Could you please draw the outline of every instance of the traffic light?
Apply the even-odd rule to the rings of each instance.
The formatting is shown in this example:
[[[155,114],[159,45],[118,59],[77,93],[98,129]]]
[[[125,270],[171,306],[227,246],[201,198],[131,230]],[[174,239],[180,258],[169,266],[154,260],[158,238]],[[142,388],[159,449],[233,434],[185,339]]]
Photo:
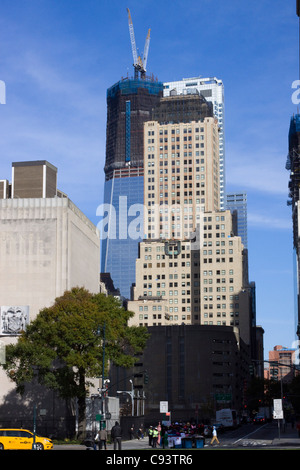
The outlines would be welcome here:
[[[149,380],[149,377],[147,373],[145,373],[144,376],[144,384],[148,384]]]

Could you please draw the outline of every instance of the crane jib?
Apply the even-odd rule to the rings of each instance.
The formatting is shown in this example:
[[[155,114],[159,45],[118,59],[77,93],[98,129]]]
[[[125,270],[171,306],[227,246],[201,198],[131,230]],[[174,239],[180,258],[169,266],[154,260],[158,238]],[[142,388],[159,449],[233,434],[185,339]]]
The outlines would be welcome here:
[[[143,57],[138,56],[135,38],[133,24],[130,12],[130,11],[127,7],[128,18],[129,30],[132,50],[133,58],[133,64],[135,71],[135,75],[137,75],[139,71],[140,72],[141,72],[142,77],[145,76],[146,70],[147,61],[149,49],[150,39],[150,28],[148,31],[145,43]]]

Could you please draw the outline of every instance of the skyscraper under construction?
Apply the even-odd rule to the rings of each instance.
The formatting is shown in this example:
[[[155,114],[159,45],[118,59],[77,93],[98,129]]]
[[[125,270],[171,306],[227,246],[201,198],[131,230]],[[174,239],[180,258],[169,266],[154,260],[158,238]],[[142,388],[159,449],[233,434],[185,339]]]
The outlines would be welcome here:
[[[288,186],[289,190],[289,198],[287,202],[288,206],[291,206],[292,211],[293,233],[293,245],[295,260],[295,270],[294,274],[295,292],[295,301],[296,333],[299,341],[300,339],[300,234],[299,230],[300,208],[299,199],[300,201],[300,114],[298,112],[291,117],[290,122],[288,138],[288,154],[286,164],[286,169],[291,172]],[[300,21],[300,0],[296,0],[296,13]],[[300,30],[300,23],[299,24],[299,32]]]
[[[108,224],[102,223],[101,271],[110,273],[116,287],[120,289],[121,296],[130,298],[130,286],[135,280],[135,261],[138,255],[138,242],[144,238],[142,222],[134,231],[129,231],[130,223],[139,216],[139,220],[143,221],[144,155],[144,137],[143,128],[144,122],[150,120],[152,116],[152,110],[156,105],[163,93],[163,84],[151,77],[146,77],[146,66],[150,35],[148,31],[143,58],[137,57],[131,17],[128,10],[129,27],[134,63],[134,77],[120,80],[107,90],[107,121],[106,142],[105,179],[104,196],[105,212],[108,217]]]

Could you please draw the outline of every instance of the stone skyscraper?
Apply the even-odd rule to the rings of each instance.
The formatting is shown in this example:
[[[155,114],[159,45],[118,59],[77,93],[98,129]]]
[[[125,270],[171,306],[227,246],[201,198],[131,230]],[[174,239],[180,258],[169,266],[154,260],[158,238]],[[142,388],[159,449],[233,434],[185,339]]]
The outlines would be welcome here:
[[[228,211],[220,210],[219,147],[219,126],[209,107],[203,108],[206,100],[196,92],[192,108],[193,114],[178,112],[177,117],[172,113],[174,109],[181,109],[174,103],[182,101],[182,108],[189,109],[192,95],[178,95],[161,99],[169,112],[160,113],[157,108],[153,113],[154,119],[145,124],[145,143],[151,136],[153,149],[145,152],[145,169],[148,168],[144,186],[145,210],[145,231],[148,238],[140,243],[139,256],[136,262],[136,284],[133,291],[133,300],[128,303],[128,309],[134,312],[135,316],[130,320],[131,324],[153,326],[181,324],[233,326],[238,328],[246,345],[251,343],[250,292],[247,271],[247,254],[239,237],[236,232],[236,218]]]

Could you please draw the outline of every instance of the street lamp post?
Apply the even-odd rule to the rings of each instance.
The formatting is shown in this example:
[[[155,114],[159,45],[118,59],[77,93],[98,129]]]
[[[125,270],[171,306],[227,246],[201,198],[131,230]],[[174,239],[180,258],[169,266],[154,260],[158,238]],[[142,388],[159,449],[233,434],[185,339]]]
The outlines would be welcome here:
[[[106,326],[104,322],[103,331],[103,343],[102,347],[103,351],[102,364],[102,389],[104,389],[104,383],[105,365],[105,328]]]
[[[34,405],[33,418],[33,442],[32,449],[35,450],[36,450],[36,405]]]
[[[102,419],[103,421],[104,411],[104,403],[106,388],[106,383],[109,383],[110,381],[109,379],[105,379],[105,330],[106,326],[105,321],[103,326],[102,353],[102,384],[101,388],[98,388],[98,391],[101,398],[101,411]],[[102,327],[98,326],[97,333],[98,336],[102,335],[101,334],[101,328]],[[100,423],[100,430],[101,428],[101,421]]]
[[[102,389],[104,389],[104,384],[105,366],[105,331],[106,325],[104,322],[103,329],[103,333],[102,350]],[[101,328],[99,325],[97,331],[97,336],[100,336],[101,332]]]

